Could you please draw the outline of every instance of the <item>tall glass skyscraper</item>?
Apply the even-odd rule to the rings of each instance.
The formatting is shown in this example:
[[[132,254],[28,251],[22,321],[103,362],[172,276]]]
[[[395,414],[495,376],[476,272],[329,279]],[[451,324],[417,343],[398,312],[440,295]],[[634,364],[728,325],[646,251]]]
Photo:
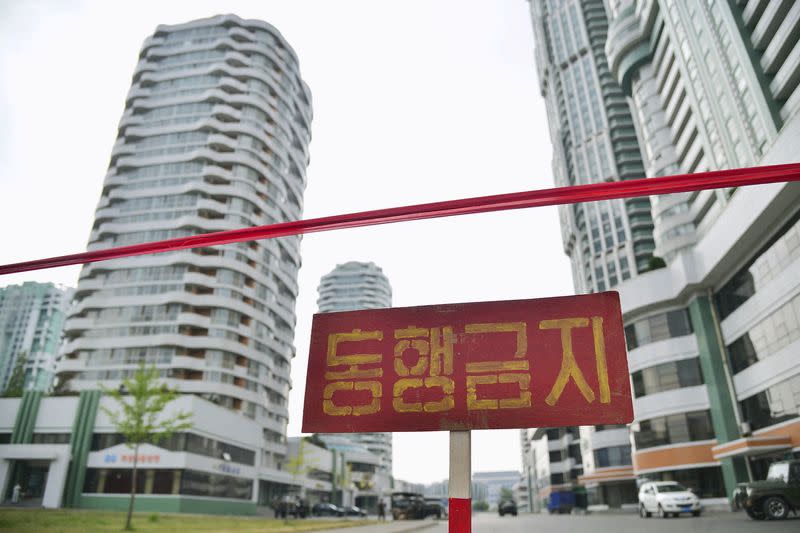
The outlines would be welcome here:
[[[371,262],[358,262],[352,261],[339,265],[320,279],[318,305],[320,313],[370,309],[387,308],[392,306],[392,290],[388,279],[379,266]],[[365,447],[381,459],[381,471],[388,476],[392,476],[392,433],[376,433],[320,434],[322,440],[330,440],[332,446],[340,446],[344,443],[351,443]],[[370,490],[370,494],[360,494],[356,496],[356,501],[368,508],[374,508],[381,490],[389,487],[376,487]]]
[[[87,247],[92,250],[301,219],[312,114],[310,91],[300,76],[297,56],[279,32],[264,22],[226,15],[158,28],[142,45]],[[59,390],[74,392],[105,386],[114,387],[141,363],[154,364],[168,384],[187,394],[198,396],[260,426],[260,448],[249,465],[276,472],[285,459],[291,360],[295,354],[293,343],[298,269],[300,265],[299,236],[111,260],[87,265],[81,270],[74,306],[65,325],[65,342],[58,371]]]
[[[57,355],[65,316],[71,300],[73,289],[55,286],[51,283],[27,282],[21,285],[13,285],[0,288],[0,391],[5,390],[19,358],[26,357],[24,389],[46,391],[50,388],[54,375]]]

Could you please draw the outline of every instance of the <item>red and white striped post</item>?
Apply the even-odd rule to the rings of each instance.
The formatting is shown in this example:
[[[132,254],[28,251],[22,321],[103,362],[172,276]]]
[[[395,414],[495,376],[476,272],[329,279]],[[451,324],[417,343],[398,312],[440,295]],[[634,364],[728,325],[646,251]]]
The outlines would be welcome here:
[[[471,533],[471,439],[470,430],[464,431],[450,431],[449,497],[449,506],[448,533]]]

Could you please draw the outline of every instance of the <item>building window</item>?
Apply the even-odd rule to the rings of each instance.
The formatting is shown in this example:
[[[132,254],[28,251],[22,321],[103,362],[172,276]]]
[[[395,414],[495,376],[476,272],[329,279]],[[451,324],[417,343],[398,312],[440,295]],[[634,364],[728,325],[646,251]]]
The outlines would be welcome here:
[[[634,390],[634,394],[637,398],[651,394],[687,387],[695,386],[703,384],[703,379],[698,357],[684,360],[667,362],[632,373],[632,378]]]
[[[181,482],[180,494],[188,495],[249,500],[252,495],[252,491],[253,483],[251,479],[230,476],[218,474],[210,474],[203,472],[188,470],[184,470]]]
[[[656,315],[637,321],[625,327],[625,333],[628,350],[634,349],[640,346],[661,340],[688,335],[693,331],[688,311],[684,309],[679,309]]]
[[[623,429],[627,428],[627,424],[612,424],[608,425],[594,425],[595,431],[600,431],[616,429]]]
[[[129,494],[131,490],[132,469],[103,469],[87,468],[83,492],[101,494]],[[177,494],[178,485],[175,481],[176,477],[180,481],[181,470],[168,469],[137,469],[137,494]]]
[[[69,444],[71,439],[71,433],[36,433],[33,435],[32,442],[34,444]]]
[[[255,452],[244,448],[206,437],[191,433],[177,433],[159,442],[158,447],[172,451],[182,451],[219,459],[224,457],[224,454],[228,454],[232,462],[249,465],[255,465]],[[125,442],[122,435],[114,433],[99,433],[92,435],[91,450],[96,451],[108,448]]]
[[[800,294],[761,320],[746,333],[727,346],[728,355],[731,367],[734,374],[777,352],[800,338],[800,317],[795,310],[800,308]]]
[[[800,416],[800,373],[741,401],[740,404],[744,421],[749,423],[752,430],[763,428]]]
[[[634,440],[637,450],[658,446],[702,440],[708,440],[716,437],[711,422],[709,411],[695,411],[687,413],[682,413],[655,418],[639,422],[639,429],[634,431]]]
[[[625,445],[621,446],[616,446],[598,449],[594,451],[595,460],[595,464],[598,468],[614,466],[624,466],[631,465],[631,449],[629,445]]]
[[[795,260],[800,256],[800,212],[798,212],[756,255],[749,263],[735,274],[714,296],[720,319],[724,319],[741,306],[761,288],[783,271]]]

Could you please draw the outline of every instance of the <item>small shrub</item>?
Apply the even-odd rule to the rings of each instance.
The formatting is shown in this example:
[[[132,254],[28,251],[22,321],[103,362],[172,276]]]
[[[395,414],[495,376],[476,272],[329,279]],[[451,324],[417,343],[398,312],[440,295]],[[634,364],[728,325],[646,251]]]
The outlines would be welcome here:
[[[159,519],[159,515],[155,513],[149,515],[148,520],[152,523],[158,522]]]

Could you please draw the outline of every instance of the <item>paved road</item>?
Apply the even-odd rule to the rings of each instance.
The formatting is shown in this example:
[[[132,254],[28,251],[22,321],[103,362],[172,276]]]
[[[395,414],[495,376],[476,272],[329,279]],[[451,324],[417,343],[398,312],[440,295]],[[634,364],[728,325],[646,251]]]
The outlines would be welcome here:
[[[542,514],[499,517],[495,514],[480,513],[473,516],[473,533],[638,533],[644,531],[651,533],[669,532],[674,533],[694,532],[703,533],[757,533],[762,531],[771,533],[800,532],[800,517],[794,517],[778,522],[758,522],[748,519],[743,512],[733,513],[724,513],[709,513],[698,518],[683,516],[679,518],[661,519],[655,518],[643,519],[634,514],[557,515],[553,516]],[[447,533],[447,523],[443,522],[433,527],[425,529],[423,533]]]

